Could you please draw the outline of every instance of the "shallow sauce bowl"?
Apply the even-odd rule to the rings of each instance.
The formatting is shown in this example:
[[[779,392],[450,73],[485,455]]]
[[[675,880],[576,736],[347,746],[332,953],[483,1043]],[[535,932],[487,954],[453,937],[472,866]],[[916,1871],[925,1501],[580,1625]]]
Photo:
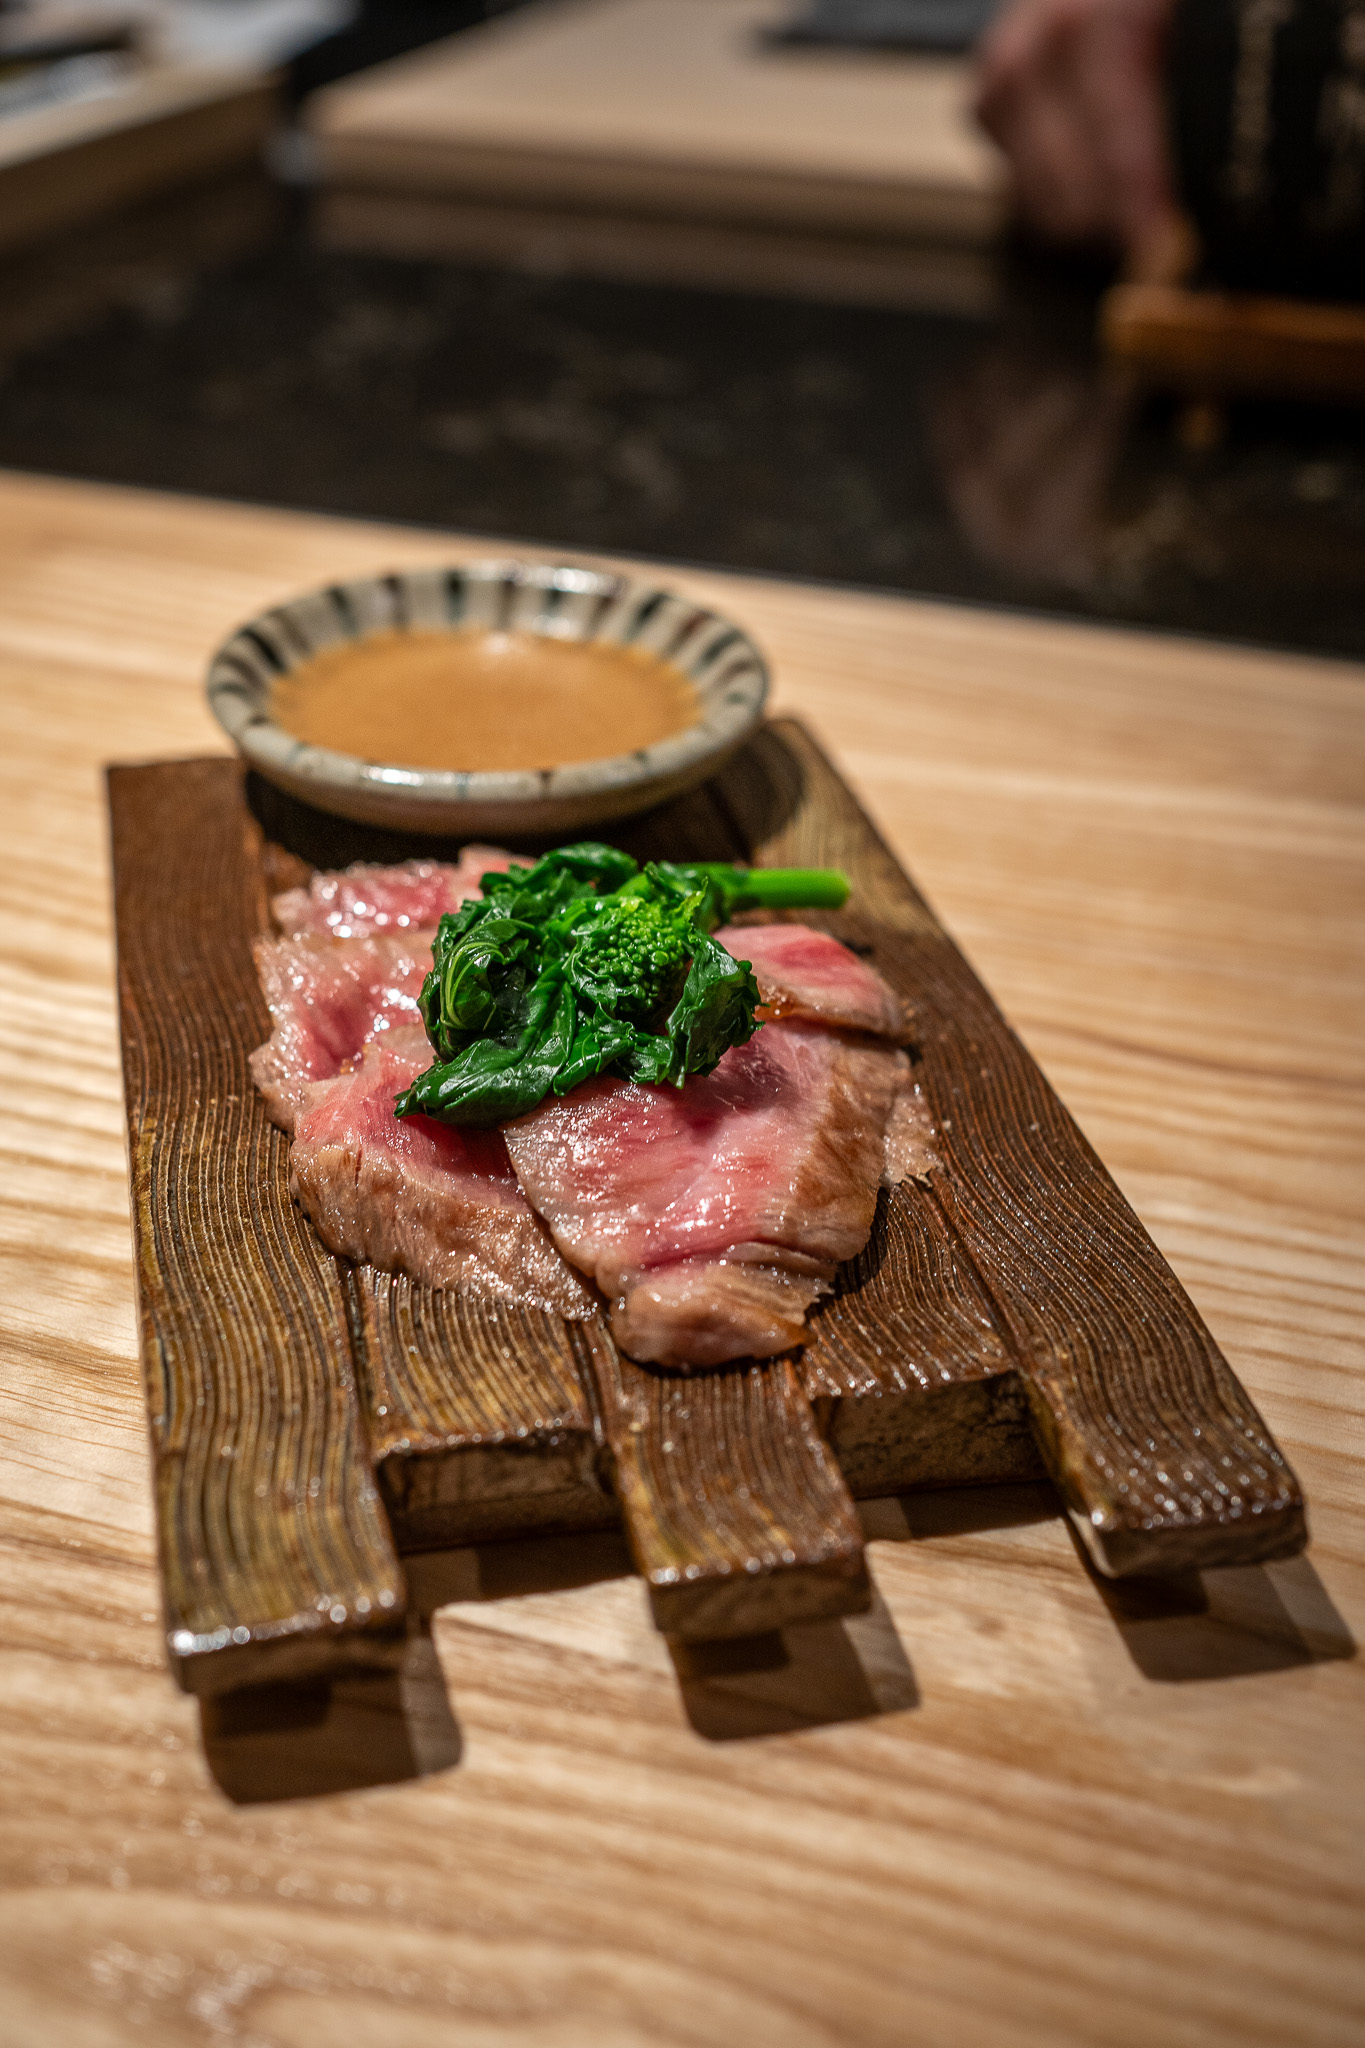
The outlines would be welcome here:
[[[206,682],[210,708],[253,769],[307,804],[364,823],[450,836],[548,836],[573,832],[647,808],[705,779],[760,723],[769,684],[766,662],[745,631],[686,597],[623,575],[569,564],[543,565],[503,560],[405,572],[336,584],[292,598],[243,625],[214,655]],[[304,742],[274,722],[270,703],[275,682],[325,649],[393,631],[512,631],[565,641],[634,648],[668,662],[690,679],[698,696],[696,722],[639,751],[535,770],[504,772],[441,770],[367,759]]]

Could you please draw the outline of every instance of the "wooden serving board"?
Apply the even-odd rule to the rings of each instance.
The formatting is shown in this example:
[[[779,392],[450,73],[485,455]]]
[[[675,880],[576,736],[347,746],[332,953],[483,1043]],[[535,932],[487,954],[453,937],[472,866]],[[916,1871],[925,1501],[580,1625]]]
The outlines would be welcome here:
[[[854,1495],[1050,1474],[1098,1569],[1119,1577],[1286,1557],[1305,1543],[1303,1500],[1292,1472],[1168,1266],[980,982],[801,725],[786,719],[769,726],[713,781],[620,835],[633,854],[845,867],[854,892],[827,927],[870,957],[907,1002],[943,1165],[885,1196],[868,1249],[844,1271],[800,1355],[681,1380],[638,1367],[617,1352],[603,1324],[568,1325],[534,1311],[462,1301],[331,1258],[288,1200],[286,1145],[250,1084],[246,1057],[269,1029],[249,955],[271,892],[315,865],[409,854],[413,847],[303,810],[218,759],[110,771],[121,1006],[144,1354],[152,1429],[168,1648],[181,1683],[197,1692],[394,1656],[401,1645],[403,1586],[398,1550],[622,1522],[663,1631],[690,1640],[739,1635],[861,1610],[870,1597]]]

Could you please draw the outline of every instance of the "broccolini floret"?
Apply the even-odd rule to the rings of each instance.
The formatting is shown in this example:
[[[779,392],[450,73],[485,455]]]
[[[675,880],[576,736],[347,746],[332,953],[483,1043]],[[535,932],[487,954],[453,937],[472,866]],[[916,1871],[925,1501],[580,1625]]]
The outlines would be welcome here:
[[[847,896],[847,881],[832,871],[748,870],[713,864],[650,863],[642,871],[631,857],[603,845],[584,843],[545,855],[533,865],[484,876],[482,897],[441,918],[419,1007],[437,1060],[395,1103],[398,1116],[420,1113],[458,1124],[487,1125],[508,1120],[592,1077],[609,1072],[640,1082],[683,1084],[689,1075],[709,1073],[728,1049],[745,1043],[756,1031],[760,993],[748,962],[736,960],[709,934],[716,924],[741,910],[765,905],[838,907]]]

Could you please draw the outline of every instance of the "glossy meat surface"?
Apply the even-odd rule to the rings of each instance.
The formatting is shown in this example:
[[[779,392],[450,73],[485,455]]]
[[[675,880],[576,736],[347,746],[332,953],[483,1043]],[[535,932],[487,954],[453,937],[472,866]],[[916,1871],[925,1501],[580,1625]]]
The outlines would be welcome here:
[[[601,1080],[544,1103],[502,1135],[393,1116],[393,1099],[432,1059],[416,1010],[436,916],[476,891],[481,875],[510,856],[469,847],[457,868],[424,861],[320,876],[275,904],[297,935],[258,944],[256,961],[275,1027],[251,1065],[274,1118],[294,1133],[290,1186],[326,1243],[337,1252],[426,1281],[533,1302],[570,1315],[593,1314],[596,1300],[582,1273],[607,1294],[616,1338],[633,1357],[683,1369],[778,1353],[804,1341],[806,1312],[866,1240],[883,1176],[927,1155],[906,1056],[887,1040],[902,1033],[901,1007],[875,970],[827,935],[799,925],[754,926],[718,934],[735,955],[751,959],[777,1020],[682,1091]]]
[[[514,858],[504,849],[472,843],[462,849],[458,864],[418,860],[390,866],[357,864],[343,871],[315,873],[308,886],[276,895],[271,906],[276,923],[286,936],[323,932],[339,938],[434,929],[441,915],[480,893],[481,876],[490,871],[504,872]]]
[[[886,1134],[895,1104],[910,1084],[908,1059],[899,1049],[802,1022],[767,1024],[748,1045],[728,1052],[711,1075],[693,1079],[681,1090],[600,1079],[506,1126],[507,1148],[521,1185],[566,1257],[592,1277],[610,1302],[613,1333],[631,1357],[670,1366],[712,1366],[740,1356],[770,1356],[803,1341],[805,1312],[832,1279],[836,1264],[854,1255],[867,1240],[886,1163]]]
[[[296,938],[258,941],[254,950],[257,971],[273,1022],[271,1038],[251,1055],[251,1071],[275,1122],[290,1131],[308,1084],[333,1077],[365,1045],[395,1027],[411,1027],[418,1021],[417,998],[431,963],[431,931],[338,940],[324,932]]]
[[[291,1192],[331,1250],[390,1271],[403,1271],[433,1287],[449,1287],[539,1305],[572,1317],[592,1314],[598,1304],[581,1279],[565,1264],[517,1185],[500,1132],[457,1129],[422,1117],[394,1118],[393,1099],[429,1061],[429,1049],[420,1028],[408,1028],[366,1046],[352,1070],[308,1086],[298,1110],[290,1159]]]
[[[799,1017],[900,1039],[906,1030],[902,1004],[878,972],[829,934],[801,924],[779,924],[723,927],[714,935],[733,957],[750,961],[764,999],[764,1013],[775,1019]]]

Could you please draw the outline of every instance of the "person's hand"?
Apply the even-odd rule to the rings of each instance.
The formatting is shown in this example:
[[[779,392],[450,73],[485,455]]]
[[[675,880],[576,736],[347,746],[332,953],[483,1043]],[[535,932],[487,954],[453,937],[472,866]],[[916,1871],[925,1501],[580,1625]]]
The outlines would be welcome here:
[[[1011,0],[978,45],[978,116],[1012,162],[1020,216],[1041,235],[1062,242],[1108,241],[1141,266],[1146,252],[1167,237],[1174,214],[1161,85],[1163,43],[1173,0]]]

